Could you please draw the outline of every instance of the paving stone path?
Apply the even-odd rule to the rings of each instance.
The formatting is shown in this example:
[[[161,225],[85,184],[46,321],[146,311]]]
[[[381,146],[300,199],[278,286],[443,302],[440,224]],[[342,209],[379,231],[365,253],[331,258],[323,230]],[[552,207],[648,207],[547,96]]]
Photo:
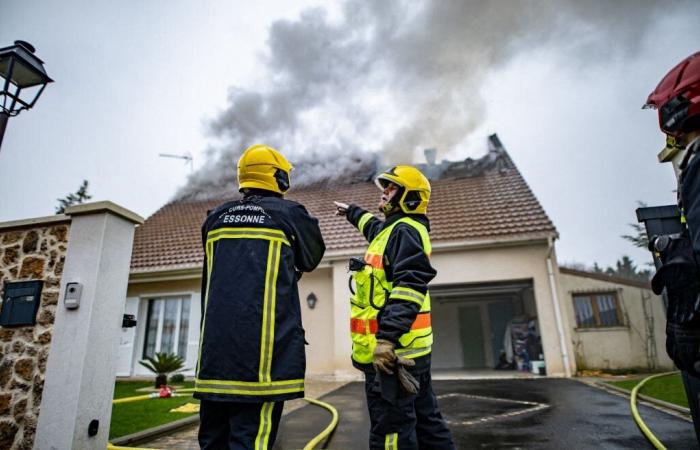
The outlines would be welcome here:
[[[198,424],[193,426],[177,431],[170,435],[160,437],[150,442],[139,444],[139,447],[145,447],[157,449],[180,450],[199,450],[197,438]],[[347,382],[316,380],[311,379],[306,381],[306,396],[312,398],[318,398],[347,384]],[[300,399],[291,401],[285,403],[284,414],[285,416],[302,407],[308,404],[304,401]]]

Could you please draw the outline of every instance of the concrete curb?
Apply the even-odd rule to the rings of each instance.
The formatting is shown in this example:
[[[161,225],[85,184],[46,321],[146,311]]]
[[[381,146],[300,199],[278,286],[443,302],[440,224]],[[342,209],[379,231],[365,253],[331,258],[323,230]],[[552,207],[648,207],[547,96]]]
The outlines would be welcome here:
[[[692,421],[689,408],[687,408],[661,400],[641,394],[638,395],[639,400],[652,407],[659,410],[675,416],[680,417],[688,421]],[[621,395],[627,398],[631,397],[631,392],[622,388],[599,381],[592,381],[577,379],[576,380],[587,385],[616,394]]]
[[[153,440],[157,437],[168,434],[179,429],[191,426],[199,423],[199,415],[195,413],[195,415],[182,419],[155,427],[144,430],[128,435],[111,440],[109,441],[116,446],[125,446],[142,443]]]

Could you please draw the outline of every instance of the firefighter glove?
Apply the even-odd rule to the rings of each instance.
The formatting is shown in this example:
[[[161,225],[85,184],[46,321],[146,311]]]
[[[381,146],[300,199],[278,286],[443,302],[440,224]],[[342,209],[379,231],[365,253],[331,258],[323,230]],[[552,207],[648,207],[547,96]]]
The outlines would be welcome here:
[[[376,371],[379,371],[387,374],[392,375],[398,358],[394,352],[395,344],[387,340],[381,339],[377,339],[377,341],[373,356],[373,365]]]
[[[413,395],[417,394],[420,386],[418,381],[405,367],[414,365],[414,362],[411,360],[403,358],[399,358],[397,368],[397,375],[399,383],[402,389],[406,392]],[[412,363],[408,365],[401,361]]]

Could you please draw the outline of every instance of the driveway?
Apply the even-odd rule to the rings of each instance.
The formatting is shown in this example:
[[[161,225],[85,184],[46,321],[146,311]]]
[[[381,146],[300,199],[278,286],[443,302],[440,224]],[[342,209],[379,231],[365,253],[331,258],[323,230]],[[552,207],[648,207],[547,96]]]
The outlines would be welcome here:
[[[464,380],[434,381],[435,391],[439,398],[443,414],[448,421],[458,449],[478,448],[629,449],[653,448],[644,438],[630,416],[628,400],[573,380],[559,379],[540,379],[528,380],[514,379],[510,380]],[[362,383],[350,383],[322,397],[323,400],[334,405],[340,413],[339,425],[326,447],[330,449],[358,449],[367,448],[369,421],[366,411]],[[306,406],[285,416],[282,422],[275,449],[290,449],[301,448],[328,424],[331,415],[317,406]],[[689,449],[697,447],[691,423],[660,411],[641,405],[640,413],[650,428],[669,449]]]

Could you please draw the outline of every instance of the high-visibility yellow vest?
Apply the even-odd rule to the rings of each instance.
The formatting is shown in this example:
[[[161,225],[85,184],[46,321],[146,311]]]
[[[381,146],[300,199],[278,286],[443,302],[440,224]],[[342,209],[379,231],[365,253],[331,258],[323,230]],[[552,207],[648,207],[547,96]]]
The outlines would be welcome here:
[[[365,265],[363,269],[354,273],[355,292],[351,299],[351,314],[350,325],[352,344],[352,357],[354,361],[364,364],[371,364],[376,343],[376,333],[378,329],[377,315],[388,299],[391,298],[414,302],[420,305],[420,310],[410,330],[399,338],[399,344],[395,351],[397,355],[408,358],[416,358],[430,353],[433,340],[430,315],[431,307],[429,293],[424,295],[420,292],[406,287],[395,287],[387,280],[383,265],[384,255],[392,230],[400,223],[405,223],[416,229],[420,234],[424,252],[429,256],[431,252],[431,245],[427,229],[419,222],[409,217],[404,217],[381,231],[371,242],[364,257]],[[365,213],[357,224],[361,231],[373,215]]]

